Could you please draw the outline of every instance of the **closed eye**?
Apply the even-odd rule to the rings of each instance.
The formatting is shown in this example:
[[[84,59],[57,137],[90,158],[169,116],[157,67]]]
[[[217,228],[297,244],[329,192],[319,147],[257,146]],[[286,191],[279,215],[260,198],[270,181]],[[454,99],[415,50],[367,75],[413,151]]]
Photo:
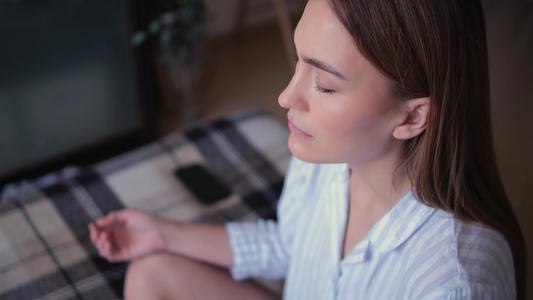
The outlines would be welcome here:
[[[335,92],[335,91],[330,89],[326,89],[321,87],[317,84],[315,84],[315,90],[317,90],[319,92],[327,94],[331,94]]]

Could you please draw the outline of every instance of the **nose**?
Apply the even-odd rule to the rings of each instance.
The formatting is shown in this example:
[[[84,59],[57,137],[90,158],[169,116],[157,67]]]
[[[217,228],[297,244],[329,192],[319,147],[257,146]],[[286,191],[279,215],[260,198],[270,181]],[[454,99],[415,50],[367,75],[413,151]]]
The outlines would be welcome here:
[[[294,74],[291,80],[287,86],[278,97],[278,102],[281,107],[288,109],[307,110],[307,104],[305,100],[304,94],[303,73],[298,71],[298,65]]]

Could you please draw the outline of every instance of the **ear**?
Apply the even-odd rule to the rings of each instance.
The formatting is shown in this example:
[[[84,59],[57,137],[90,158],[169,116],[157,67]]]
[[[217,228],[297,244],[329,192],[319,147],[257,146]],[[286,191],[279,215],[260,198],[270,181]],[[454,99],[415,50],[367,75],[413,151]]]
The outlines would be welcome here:
[[[400,122],[395,128],[393,132],[393,136],[397,139],[402,139],[406,140],[417,136],[425,130],[427,126],[427,122],[429,114],[430,106],[430,97],[424,97],[422,98],[418,98],[407,100],[403,107],[404,113]]]

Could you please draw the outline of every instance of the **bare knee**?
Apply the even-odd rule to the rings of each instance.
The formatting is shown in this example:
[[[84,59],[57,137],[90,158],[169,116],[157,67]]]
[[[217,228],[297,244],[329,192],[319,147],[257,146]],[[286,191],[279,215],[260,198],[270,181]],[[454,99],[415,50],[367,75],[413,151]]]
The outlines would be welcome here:
[[[132,262],[127,272],[125,286],[125,296],[126,300],[145,299],[278,299],[278,297],[259,285],[250,281],[240,282],[234,282],[228,271],[177,255],[161,253],[152,255]]]
[[[173,298],[180,298],[180,295],[174,292],[182,290],[188,285],[183,281],[187,279],[186,273],[187,265],[187,259],[180,256],[162,253],[158,253],[131,262],[127,271],[124,289],[125,299],[129,300],[140,299],[165,299],[168,291],[168,285],[172,284]]]

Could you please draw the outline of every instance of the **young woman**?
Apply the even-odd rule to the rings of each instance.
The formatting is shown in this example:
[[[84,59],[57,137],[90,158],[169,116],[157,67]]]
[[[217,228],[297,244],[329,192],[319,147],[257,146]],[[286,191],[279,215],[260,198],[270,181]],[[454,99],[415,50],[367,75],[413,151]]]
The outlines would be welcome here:
[[[180,223],[133,210],[116,212],[90,225],[92,239],[103,257],[111,261],[131,260],[124,291],[127,299],[176,299],[180,298],[217,299],[274,299],[278,297],[246,278],[256,276],[285,279],[284,299],[523,299],[525,286],[525,246],[519,225],[508,202],[496,168],[490,129],[488,67],[483,13],[479,0],[328,0],[310,0],[296,29],[294,39],[298,63],[293,78],[279,98],[280,105],[288,109],[289,147],[294,156],[290,165],[279,207],[278,222],[266,221],[227,224],[223,226]]]

